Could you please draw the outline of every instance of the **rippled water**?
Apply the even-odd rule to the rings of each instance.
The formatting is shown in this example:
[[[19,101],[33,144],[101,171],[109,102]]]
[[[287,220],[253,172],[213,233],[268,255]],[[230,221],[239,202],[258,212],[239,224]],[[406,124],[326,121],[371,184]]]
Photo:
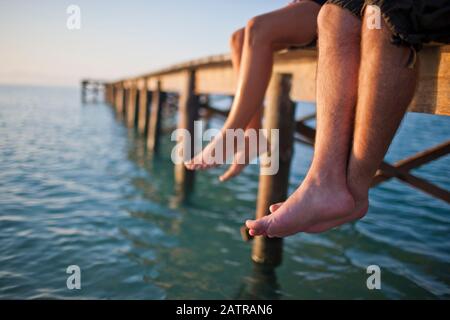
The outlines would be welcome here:
[[[232,182],[220,184],[216,178],[221,169],[198,174],[194,193],[189,204],[179,204],[173,188],[173,170],[170,160],[171,141],[164,136],[161,156],[152,158],[144,152],[143,141],[119,122],[106,104],[81,106],[78,89],[15,87],[0,87],[0,298],[136,298],[140,299],[209,298],[274,298],[289,299],[320,298],[450,298],[450,206],[393,180],[371,191],[370,213],[361,221],[321,235],[297,235],[285,240],[284,263],[275,273],[255,267],[249,259],[251,246],[240,239],[239,228],[244,220],[253,216],[257,187],[257,168],[253,165]],[[449,118],[408,114],[387,158],[394,161],[450,138]],[[448,189],[450,160],[447,156],[414,172]],[[311,149],[297,144],[291,179],[292,191],[303,177],[312,155]],[[366,286],[366,266],[378,264],[382,271],[382,291],[369,291]],[[74,264],[81,267],[82,289],[71,291],[66,288],[66,267]]]

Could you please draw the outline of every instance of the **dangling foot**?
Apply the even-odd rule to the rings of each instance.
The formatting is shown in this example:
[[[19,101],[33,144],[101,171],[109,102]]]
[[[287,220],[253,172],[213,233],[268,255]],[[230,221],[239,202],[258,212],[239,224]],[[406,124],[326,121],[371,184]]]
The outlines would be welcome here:
[[[187,169],[192,170],[204,170],[215,167],[219,166],[225,163],[226,157],[226,149],[224,135],[220,133],[198,154],[190,160],[184,163]]]
[[[273,213],[267,216],[257,220],[248,220],[246,224],[251,235],[266,235],[270,237],[283,237],[300,232],[316,233],[325,231],[347,222],[361,218],[367,212],[368,204],[367,200],[355,201],[345,184],[341,184],[335,185],[331,183],[324,183],[319,180],[307,177],[300,187],[284,203],[272,205],[270,209]]]
[[[240,174],[244,168],[256,158],[257,158],[262,143],[266,143],[264,148],[269,148],[267,142],[267,141],[264,137],[260,137],[258,131],[260,127],[247,127],[245,133],[245,146],[243,150],[239,150],[235,153],[233,158],[233,162],[230,166],[219,178],[220,182],[224,182]],[[257,142],[253,141],[252,135],[257,138]],[[264,139],[264,141],[259,141],[260,139]],[[251,135],[250,132],[254,132]]]

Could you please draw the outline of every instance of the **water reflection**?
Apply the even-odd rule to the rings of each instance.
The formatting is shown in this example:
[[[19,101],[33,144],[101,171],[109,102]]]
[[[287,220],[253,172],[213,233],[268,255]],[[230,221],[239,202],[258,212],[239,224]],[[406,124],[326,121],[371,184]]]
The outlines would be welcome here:
[[[128,135],[129,141],[128,156],[129,160],[135,163],[150,175],[152,179],[133,179],[133,185],[142,192],[142,196],[154,203],[166,198],[169,207],[185,216],[186,220],[196,218],[188,215],[190,211],[199,209],[191,199],[193,195],[193,185],[177,183],[175,168],[168,158],[170,143],[165,138],[159,153],[155,154],[147,150],[144,139],[133,132]],[[274,267],[251,262],[250,253],[239,262],[251,267],[248,271],[240,276],[234,277],[231,284],[234,288],[235,293],[232,297],[227,293],[217,289],[224,298],[245,299],[281,299],[280,287]],[[189,275],[188,280],[198,283],[188,285],[196,287],[205,285],[210,286],[207,281],[208,275],[197,271],[196,265],[190,260],[194,255],[191,248],[184,248],[180,245],[161,248],[147,243],[147,248],[153,247],[156,251],[158,256],[157,260],[167,261],[166,271],[180,268],[178,275]],[[140,210],[129,210],[130,216],[147,221],[151,225],[158,227],[161,232],[165,234],[167,239],[175,236],[179,239],[186,237],[198,238],[202,236],[203,232],[194,234],[190,233],[187,226],[183,229],[184,217],[177,215],[176,219],[161,206],[160,211],[153,209],[148,212]],[[164,177],[160,176],[163,172],[167,172],[169,166],[175,174]],[[134,238],[132,242],[134,246],[142,244],[143,239],[139,240]],[[168,279],[153,279],[155,283],[168,283]],[[171,290],[177,290],[172,283],[170,286],[164,285],[164,289]],[[217,267],[219,272],[222,268],[226,269],[226,263],[220,263]],[[159,187],[163,187],[167,192],[164,197],[164,190]],[[195,254],[201,256],[204,252],[199,252]],[[205,235],[205,247],[208,239]],[[168,190],[167,184],[173,186]],[[213,266],[208,262],[203,262],[207,265]],[[235,229],[239,236],[239,228]],[[227,241],[223,241],[226,249]],[[192,265],[186,265],[191,261]],[[210,274],[214,271],[209,269]],[[158,175],[153,176],[157,171]],[[166,168],[161,171],[161,167]]]
[[[241,285],[234,299],[251,300],[258,300],[262,299],[277,300],[281,298],[280,290],[280,286],[277,280],[276,272],[274,268],[270,266],[266,266],[261,264],[253,263],[253,266],[251,275],[243,278],[241,282]]]

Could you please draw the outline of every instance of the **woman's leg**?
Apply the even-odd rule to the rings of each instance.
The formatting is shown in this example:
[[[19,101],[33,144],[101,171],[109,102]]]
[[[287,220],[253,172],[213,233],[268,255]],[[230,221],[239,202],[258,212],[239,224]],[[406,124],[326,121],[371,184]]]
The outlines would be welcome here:
[[[245,36],[245,28],[241,28],[233,33],[230,40],[231,57],[233,69],[235,73],[237,79],[239,79],[239,75]],[[239,174],[249,162],[251,159],[242,164],[238,161],[235,158],[233,162],[230,166],[219,178],[221,182],[226,181]],[[249,132],[249,130],[257,130],[261,128],[262,108],[263,107],[259,107],[252,117],[250,121],[245,128],[245,132]],[[248,150],[249,148],[249,141],[246,136],[245,149]]]
[[[243,129],[247,126],[257,110],[261,109],[264,97],[271,75],[273,63],[273,53],[275,48],[279,48],[279,44],[307,44],[315,39],[317,32],[317,17],[320,7],[317,3],[309,1],[303,1],[273,12],[251,19],[245,29],[245,34],[239,73],[238,87],[230,113],[219,135],[199,154],[186,164],[188,169],[205,169],[223,163],[225,159],[220,163],[215,163],[214,152],[217,144],[226,146],[225,135],[226,129]]]

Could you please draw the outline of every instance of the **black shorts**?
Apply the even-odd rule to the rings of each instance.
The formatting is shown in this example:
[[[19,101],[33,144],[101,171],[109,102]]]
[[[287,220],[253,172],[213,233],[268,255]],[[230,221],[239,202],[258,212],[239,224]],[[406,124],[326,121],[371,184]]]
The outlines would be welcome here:
[[[334,4],[349,10],[356,16],[361,17],[364,10],[367,5],[374,5],[378,6],[385,21],[392,33],[392,41],[394,44],[411,46],[418,50],[422,47],[423,43],[431,42],[450,43],[450,0],[328,0],[328,3]]]

